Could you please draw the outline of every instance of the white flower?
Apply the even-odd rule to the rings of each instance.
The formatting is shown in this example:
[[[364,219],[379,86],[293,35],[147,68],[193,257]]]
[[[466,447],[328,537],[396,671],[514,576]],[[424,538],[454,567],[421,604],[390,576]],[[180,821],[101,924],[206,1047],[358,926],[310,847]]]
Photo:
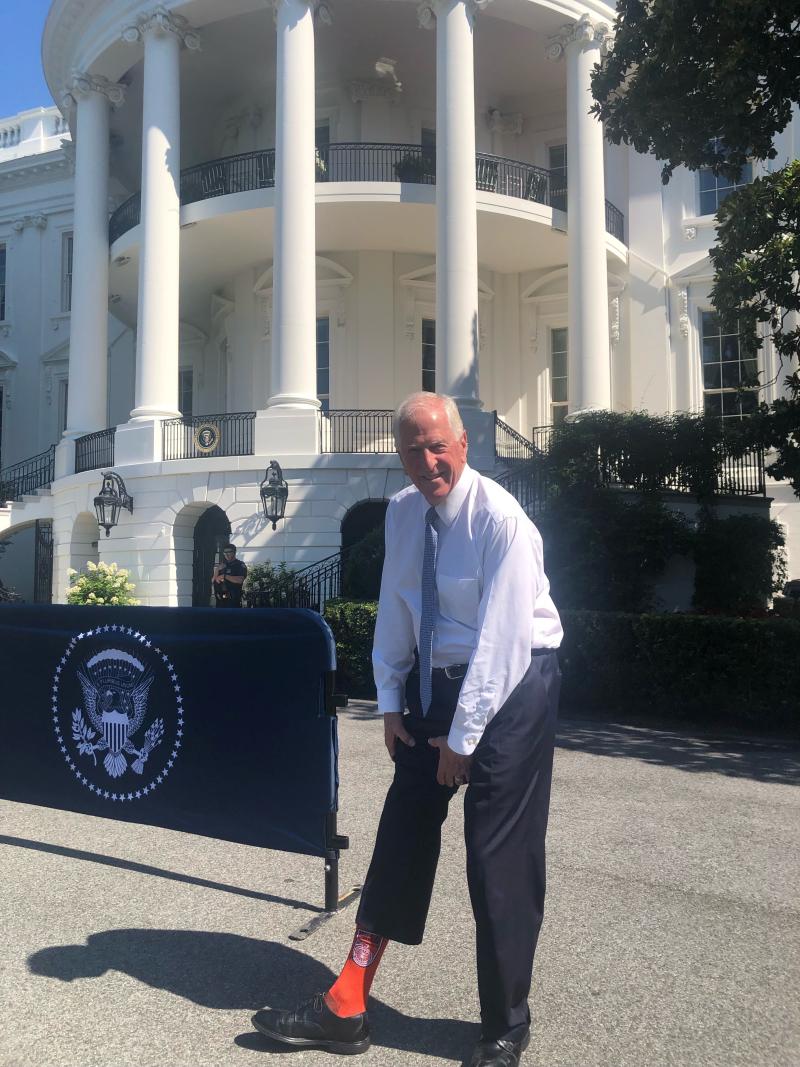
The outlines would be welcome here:
[[[90,571],[95,571],[98,569],[96,564],[93,561],[89,560],[87,562],[87,569]]]

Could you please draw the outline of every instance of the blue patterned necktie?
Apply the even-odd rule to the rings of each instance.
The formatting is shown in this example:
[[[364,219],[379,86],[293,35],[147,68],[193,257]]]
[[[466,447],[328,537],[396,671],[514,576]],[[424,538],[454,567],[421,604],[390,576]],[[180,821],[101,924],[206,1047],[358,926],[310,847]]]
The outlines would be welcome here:
[[[438,535],[435,524],[436,512],[434,507],[429,507],[425,517],[425,536],[421,586],[421,613],[419,643],[420,694],[423,716],[427,715],[432,699],[432,649],[436,612],[435,572],[438,543]]]

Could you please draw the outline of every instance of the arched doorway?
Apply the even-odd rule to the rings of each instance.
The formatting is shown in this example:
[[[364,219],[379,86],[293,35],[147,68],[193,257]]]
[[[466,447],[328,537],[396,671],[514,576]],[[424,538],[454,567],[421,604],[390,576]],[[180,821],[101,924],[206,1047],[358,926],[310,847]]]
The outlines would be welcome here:
[[[211,578],[214,564],[222,561],[222,547],[230,541],[230,523],[225,512],[216,506],[211,506],[204,511],[197,521],[194,528],[193,575],[192,606],[210,606],[212,601],[212,591]]]
[[[356,599],[376,599],[379,593],[384,549],[383,529],[388,500],[368,500],[359,503],[349,510],[342,521],[341,534],[343,557],[342,580],[342,595]]]

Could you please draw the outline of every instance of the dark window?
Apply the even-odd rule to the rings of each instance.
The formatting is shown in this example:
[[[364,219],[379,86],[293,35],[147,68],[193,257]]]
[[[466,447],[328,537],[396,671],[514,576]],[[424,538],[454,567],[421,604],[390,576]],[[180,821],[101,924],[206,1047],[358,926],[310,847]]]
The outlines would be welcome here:
[[[436,324],[434,319],[422,319],[422,391],[436,392]]]
[[[0,244],[0,321],[5,320],[6,316],[6,248],[5,244]]]
[[[723,201],[734,191],[752,182],[752,166],[749,162],[743,166],[739,178],[735,181],[727,177],[714,175],[710,168],[701,168],[699,172],[700,210],[701,215],[715,215]],[[719,139],[714,139],[713,146],[718,151],[720,143]]]
[[[61,271],[62,275],[61,306],[62,313],[67,313],[71,311],[73,270],[73,233],[64,233],[62,241],[62,260]]]
[[[701,344],[703,371],[704,403],[704,413],[725,418],[740,417],[756,412],[758,404],[758,359],[742,357],[738,332],[724,332],[719,319],[715,312],[703,311],[701,315]]]
[[[562,211],[567,211],[568,164],[567,159],[567,148],[566,144],[549,146],[550,193],[550,205]]]
[[[556,328],[551,331],[551,406],[552,424],[556,426],[562,423],[568,411],[568,328]]]
[[[326,412],[330,410],[330,319],[328,315],[316,319],[316,362],[317,396],[321,403],[321,409]]]
[[[179,368],[179,409],[183,418],[190,418],[193,414],[193,368]]]
[[[68,406],[69,384],[68,379],[60,379],[58,389],[58,429],[59,437],[63,434],[67,427],[68,415]]]

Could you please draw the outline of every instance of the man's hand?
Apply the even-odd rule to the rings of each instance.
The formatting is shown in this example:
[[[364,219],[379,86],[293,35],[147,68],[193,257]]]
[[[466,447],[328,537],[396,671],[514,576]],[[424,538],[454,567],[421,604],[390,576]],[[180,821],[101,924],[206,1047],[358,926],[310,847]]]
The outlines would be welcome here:
[[[414,739],[406,730],[403,724],[403,713],[384,713],[383,717],[384,727],[384,738],[387,749],[391,758],[394,759],[395,753],[395,745],[398,740],[410,747],[414,747],[415,743]]]
[[[449,746],[446,737],[436,737],[429,739],[429,744],[439,750],[439,758],[437,774],[437,782],[448,787],[457,787],[468,782],[472,758],[453,751]]]

